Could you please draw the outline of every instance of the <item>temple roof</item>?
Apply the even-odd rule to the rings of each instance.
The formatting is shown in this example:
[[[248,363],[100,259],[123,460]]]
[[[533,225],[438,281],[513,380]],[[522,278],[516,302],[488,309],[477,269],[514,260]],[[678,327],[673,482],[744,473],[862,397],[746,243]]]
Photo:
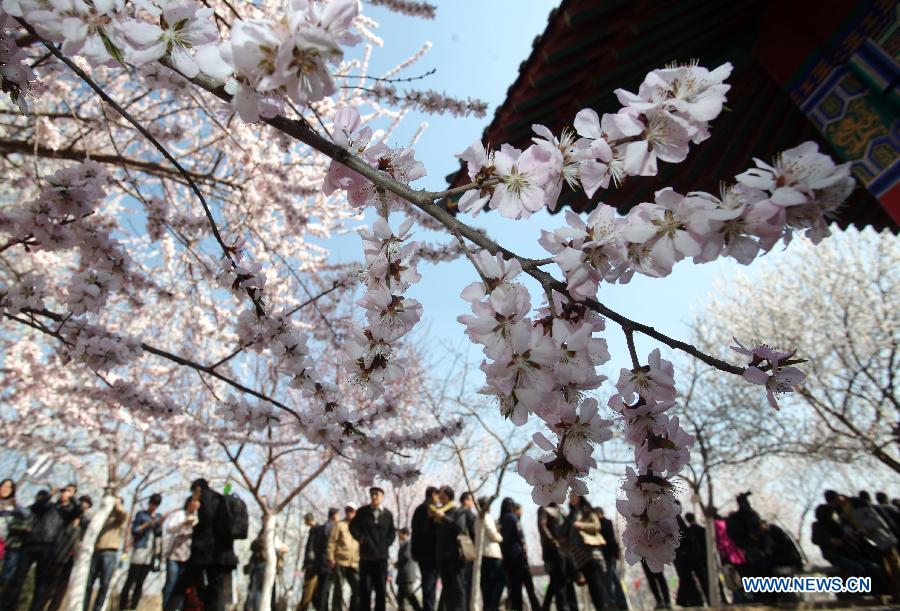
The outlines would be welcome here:
[[[532,124],[543,124],[558,134],[582,108],[591,107],[600,113],[615,112],[621,107],[613,92],[617,87],[636,92],[647,71],[670,64],[696,60],[710,70],[727,61],[734,65],[725,111],[711,123],[711,138],[698,145],[692,145],[688,160],[679,164],[662,163],[656,177],[630,177],[622,187],[599,191],[592,200],[565,187],[557,211],[567,206],[579,211],[591,210],[599,200],[615,206],[623,213],[641,201],[652,201],[653,192],[668,185],[680,192],[702,190],[717,193],[722,180],[732,181],[734,176],[752,166],[754,156],[770,162],[775,154],[809,140],[817,141],[822,151],[840,159],[826,139],[792,100],[770,70],[784,56],[782,63],[800,63],[806,50],[787,40],[785,50],[773,49],[763,22],[772,16],[772,4],[761,0],[685,0],[677,2],[658,2],[647,0],[565,0],[550,13],[546,30],[534,40],[531,55],[520,65],[518,77],[508,90],[505,102],[496,109],[493,119],[484,131],[482,141],[496,147],[505,142],[522,149],[530,145]],[[879,202],[861,185],[851,196],[836,219],[840,227],[851,225],[899,230]],[[842,9],[829,5],[832,13],[813,21],[813,38],[825,36],[834,23],[840,23]],[[469,182],[464,168],[447,178],[453,187]]]

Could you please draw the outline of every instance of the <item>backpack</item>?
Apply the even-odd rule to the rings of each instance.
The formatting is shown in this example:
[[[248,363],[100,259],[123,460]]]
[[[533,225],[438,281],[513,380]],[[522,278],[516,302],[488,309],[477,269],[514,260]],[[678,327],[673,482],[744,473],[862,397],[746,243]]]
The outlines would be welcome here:
[[[244,501],[236,494],[227,494],[222,496],[222,500],[217,517],[219,522],[218,531],[232,540],[242,540],[248,538],[249,524],[247,507]]]

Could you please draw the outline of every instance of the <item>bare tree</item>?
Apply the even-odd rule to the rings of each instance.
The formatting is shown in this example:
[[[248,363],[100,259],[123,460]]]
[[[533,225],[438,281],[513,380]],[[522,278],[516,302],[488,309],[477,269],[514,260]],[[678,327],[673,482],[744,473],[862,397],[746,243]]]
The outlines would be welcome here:
[[[760,341],[785,349],[797,349],[808,375],[798,392],[781,400],[786,406],[798,401],[812,417],[806,435],[806,449],[822,457],[845,461],[868,455],[895,472],[900,473],[900,398],[896,382],[900,366],[900,241],[888,233],[850,230],[836,234],[815,247],[801,238],[783,255],[778,274],[770,264],[765,264],[751,276],[730,277],[723,294],[706,309],[702,327],[704,336],[723,345],[734,335],[745,341]],[[780,419],[782,414],[772,414],[768,419]]]

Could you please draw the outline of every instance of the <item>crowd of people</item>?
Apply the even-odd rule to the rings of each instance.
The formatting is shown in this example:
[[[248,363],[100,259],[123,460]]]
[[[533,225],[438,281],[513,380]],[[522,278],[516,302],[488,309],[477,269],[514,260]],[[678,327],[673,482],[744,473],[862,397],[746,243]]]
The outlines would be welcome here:
[[[889,502],[887,495],[882,492],[876,493],[874,503],[869,492],[861,491],[853,498],[828,489],[824,494],[825,502],[815,508],[815,521],[812,526],[812,542],[819,547],[824,558],[833,566],[846,575],[871,577],[874,591],[892,595],[900,600],[900,522],[900,498]]]
[[[414,509],[409,527],[396,527],[392,513],[383,507],[384,491],[376,486],[369,489],[370,503],[360,508],[349,502],[344,508],[342,518],[337,508],[328,509],[326,522],[319,524],[311,512],[303,517],[309,531],[303,554],[304,579],[302,597],[296,611],[343,611],[346,605],[351,611],[385,610],[392,582],[397,586],[393,594],[398,608],[419,611],[465,611],[469,608],[477,556],[476,542],[481,541],[480,590],[484,611],[498,611],[505,590],[508,610],[523,610],[526,597],[532,610],[548,610],[555,601],[558,610],[577,610],[575,585],[586,585],[595,609],[628,608],[616,566],[621,554],[612,522],[584,498],[573,495],[567,510],[555,505],[538,509],[542,552],[551,582],[541,602],[534,584],[521,522],[523,508],[511,498],[502,499],[498,520],[489,512],[491,501],[465,492],[458,497],[450,486],[427,487],[424,501]],[[257,611],[265,560],[265,545],[261,532],[253,544],[253,558],[248,569],[251,581],[246,611]],[[390,550],[396,538],[399,542],[396,556],[391,563]],[[274,547],[279,556],[287,549],[276,543]]]
[[[537,509],[537,527],[548,584],[542,596],[536,591],[522,527],[522,507],[511,498],[501,500],[498,519],[491,514],[491,498],[476,499],[468,491],[458,497],[450,486],[428,487],[424,501],[414,509],[409,528],[396,526],[392,512],[384,506],[384,491],[376,486],[369,489],[370,503],[360,507],[349,501],[342,510],[332,507],[321,525],[311,512],[303,517],[309,530],[302,556],[303,580],[301,599],[295,611],[384,611],[390,592],[401,611],[468,611],[480,544],[479,583],[484,611],[499,611],[505,590],[507,610],[549,610],[554,603],[559,611],[578,610],[577,588],[584,586],[594,609],[629,609],[619,572],[622,552],[612,521],[583,497],[572,494],[565,508],[554,504]],[[129,562],[117,600],[120,611],[137,609],[147,577],[153,571],[166,571],[162,597],[164,611],[189,610],[223,611],[231,597],[231,580],[238,563],[234,541],[247,538],[247,508],[236,495],[216,493],[204,479],[197,479],[180,509],[161,515],[162,497],[155,493],[130,517],[119,497],[97,532],[82,610],[102,611],[127,537]],[[17,503],[15,481],[0,481],[0,611],[15,611],[30,569],[35,568],[30,611],[54,611],[62,606],[80,541],[90,524],[92,498],[78,495],[76,484],[38,492],[32,504],[24,508]],[[880,493],[849,497],[830,490],[816,510],[811,539],[839,575],[872,577],[873,592],[896,595],[900,577],[900,502]],[[733,602],[751,602],[740,586],[740,577],[786,575],[803,571],[804,555],[787,531],[761,518],[745,492],[737,496],[737,510],[722,518],[712,507],[716,549]],[[687,607],[704,605],[708,599],[707,531],[689,511],[678,517],[681,540],[674,563],[679,582],[674,604]],[[250,544],[251,556],[244,570],[249,579],[244,611],[260,611],[269,548],[263,531]],[[672,607],[666,577],[641,564],[658,609]],[[274,540],[276,575],[281,573],[288,547]],[[396,538],[399,543],[395,559],[389,555]]]
[[[116,607],[121,611],[137,609],[143,594],[143,586],[150,572],[165,570],[164,609],[171,610],[194,607],[215,611],[225,611],[227,578],[238,563],[234,550],[235,524],[246,523],[246,513],[228,511],[229,499],[210,488],[205,479],[197,479],[192,485],[182,509],[163,515],[158,511],[163,501],[159,494],[150,495],[146,507],[135,512],[130,521],[122,497],[116,498],[110,512],[99,529],[93,550],[83,607],[83,611],[101,611],[104,607],[128,530],[129,562]],[[60,609],[66,594],[78,546],[90,524],[89,512],[94,504],[89,496],[76,497],[77,486],[71,483],[59,490],[39,490],[32,504],[24,507],[17,502],[15,482],[7,478],[0,483],[0,611],[16,611],[30,570],[35,569],[29,611],[54,611]]]

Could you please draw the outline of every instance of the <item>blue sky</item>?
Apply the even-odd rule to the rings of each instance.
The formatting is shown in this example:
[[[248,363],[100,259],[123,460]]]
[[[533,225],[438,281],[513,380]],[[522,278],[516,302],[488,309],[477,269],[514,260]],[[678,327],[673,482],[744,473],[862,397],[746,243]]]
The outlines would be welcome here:
[[[385,41],[385,46],[373,52],[370,74],[380,75],[415,53],[426,40],[434,44],[421,60],[397,76],[416,76],[436,68],[436,73],[424,80],[408,84],[421,89],[432,88],[454,96],[480,98],[491,105],[485,118],[459,118],[410,112],[390,144],[406,144],[421,122],[428,122],[428,128],[415,147],[416,157],[425,164],[429,175],[413,185],[435,190],[446,188],[445,176],[459,168],[455,154],[465,149],[480,136],[518,74],[518,65],[529,56],[533,39],[545,29],[549,12],[559,3],[545,0],[480,2],[473,0],[438,1],[437,18],[432,21],[402,16],[382,8],[365,5],[364,12],[381,24],[377,32]],[[684,337],[692,309],[702,304],[712,287],[712,279],[737,267],[730,261],[699,266],[684,261],[665,279],[636,278],[623,286],[604,285],[599,296],[604,303],[618,311],[676,337]],[[471,266],[465,259],[422,268],[423,280],[408,293],[423,303],[424,317],[416,333],[433,351],[441,351],[445,345],[466,346],[457,316],[467,311],[467,304],[457,297],[464,286],[478,278]],[[549,255],[536,243],[542,229],[551,229],[565,224],[562,215],[538,214],[525,221],[509,221],[493,211],[476,217],[464,216],[465,222],[486,229],[492,238],[519,254],[539,258]],[[343,260],[359,259],[362,253],[359,238],[353,235],[327,240],[334,257]],[[607,335],[613,357],[611,372],[628,363],[627,351],[621,331],[613,324]],[[637,349],[644,354],[656,347],[656,343],[637,336]],[[540,296],[536,283],[531,285],[536,306]],[[477,361],[478,349],[472,349],[470,355]],[[612,202],[616,192],[610,192]]]
[[[557,3],[544,0],[493,0],[489,2],[456,0],[439,2],[435,21],[411,18],[365,4],[364,11],[381,25],[377,33],[385,40],[385,47],[374,50],[369,74],[379,76],[416,52],[426,40],[434,45],[421,60],[397,76],[415,76],[436,68],[434,76],[409,84],[420,89],[431,88],[453,96],[480,98],[491,105],[485,118],[458,118],[410,113],[389,143],[405,146],[422,121],[430,125],[416,145],[416,157],[425,164],[429,175],[413,185],[437,191],[446,188],[445,176],[460,167],[453,154],[463,150],[479,137],[518,74],[518,65],[530,55],[532,42],[546,27],[548,14]],[[667,279],[637,278],[625,285],[604,285],[599,296],[609,307],[674,337],[685,338],[693,309],[701,307],[712,289],[714,278],[735,268],[732,262],[720,262],[699,266],[683,261]],[[454,262],[421,266],[422,281],[407,292],[423,304],[424,314],[414,338],[433,363],[446,359],[447,349],[465,350],[474,367],[481,361],[480,348],[469,344],[456,317],[467,311],[467,304],[458,297],[463,288],[478,277],[468,261],[463,258]],[[562,215],[537,214],[525,221],[509,221],[493,211],[476,217],[464,216],[465,222],[486,229],[493,239],[521,255],[540,258],[548,255],[537,243],[541,229],[553,229],[566,223]],[[606,334],[613,359],[602,371],[614,380],[620,367],[631,365],[623,335],[618,327],[611,323]],[[612,512],[619,477],[597,474],[591,479],[592,499]],[[345,261],[361,259],[361,243],[355,234],[326,240],[333,258]],[[508,477],[504,492],[524,503],[530,503],[528,487],[518,476]],[[637,335],[637,348],[643,359],[658,344]],[[469,385],[476,388],[484,382],[481,371],[469,376]],[[533,303],[539,305],[541,293],[536,283],[531,284]],[[559,270],[546,267],[560,277]],[[408,84],[397,84],[402,91]]]

